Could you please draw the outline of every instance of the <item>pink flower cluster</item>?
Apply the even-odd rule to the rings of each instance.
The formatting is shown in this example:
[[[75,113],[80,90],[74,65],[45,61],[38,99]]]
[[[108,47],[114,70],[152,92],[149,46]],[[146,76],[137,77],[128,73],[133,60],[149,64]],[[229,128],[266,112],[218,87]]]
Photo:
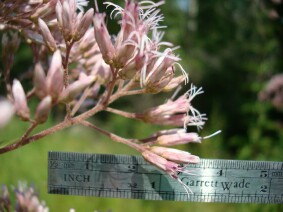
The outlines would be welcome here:
[[[14,188],[13,194],[14,192],[15,196],[16,197],[12,197],[7,188],[4,184],[2,187],[2,191],[0,197],[0,211],[13,211],[11,210],[18,211],[30,211],[43,212],[47,212],[50,210],[46,206],[44,201],[40,201],[40,200],[37,193],[34,189],[33,187],[29,187],[23,182],[19,182],[18,188]],[[13,203],[12,199],[15,199],[15,205],[13,205]]]
[[[159,12],[158,6],[164,3],[164,0],[157,3],[146,1],[142,1],[139,3],[131,1],[126,1],[125,9],[119,6],[109,2],[104,3],[114,7],[112,14],[115,17],[119,16],[122,18],[119,22],[121,28],[117,36],[113,40],[109,34],[105,22],[105,14],[101,13],[96,13],[94,16],[94,23],[95,37],[101,52],[102,56],[106,63],[115,68],[119,69],[118,74],[121,79],[130,79],[134,78],[139,81],[141,86],[145,88],[146,92],[153,93],[157,93],[163,90],[171,90],[184,81],[188,81],[188,77],[187,74],[178,62],[180,59],[176,56],[173,53],[174,48],[168,48],[174,46],[170,43],[161,41],[163,34],[157,31],[160,27],[159,22],[163,20],[163,16]],[[181,76],[175,76],[175,70],[177,65],[180,68],[183,75]],[[161,50],[161,46],[167,46],[166,50]]]
[[[187,126],[195,126],[200,130],[207,118],[202,114],[192,106],[192,100],[203,91],[192,85],[188,92],[175,99],[182,83],[188,84],[188,75],[180,64],[180,58],[173,52],[177,49],[172,43],[162,41],[164,32],[158,31],[164,27],[159,23],[165,19],[158,8],[164,1],[155,2],[126,0],[124,8],[110,2],[104,3],[113,10],[109,17],[119,20],[120,32],[115,36],[110,35],[106,23],[106,14],[100,12],[97,3],[95,10],[91,8],[84,12],[84,7],[88,2],[83,0],[19,1],[6,0],[0,2],[0,28],[8,32],[2,36],[2,44],[4,51],[3,73],[7,94],[6,98],[0,99],[0,113],[5,115],[0,117],[0,128],[4,127],[15,113],[21,120],[29,122],[30,126],[20,140],[15,143],[0,148],[0,153],[11,151],[48,135],[76,124],[80,124],[92,128],[116,141],[134,148],[141,153],[146,160],[158,167],[182,183],[177,176],[177,172],[190,173],[179,165],[183,163],[198,163],[200,158],[187,152],[167,147],[192,142],[200,143],[202,139],[196,132],[187,133]],[[103,110],[151,124],[163,125],[184,128],[175,128],[158,132],[145,139],[126,139],[102,129],[86,120]],[[146,109],[141,113],[130,113],[119,109],[111,108],[110,104],[122,97],[147,94],[155,94],[174,91],[173,97],[163,104]],[[21,42],[25,42],[30,45],[34,58],[34,64],[30,67],[32,74],[27,74],[25,79],[30,79],[30,83],[22,83],[19,79],[11,79],[12,66],[14,62],[14,56]],[[38,125],[47,122],[50,112],[58,105],[65,105],[65,118],[54,126],[35,134],[31,133]],[[33,113],[29,107],[30,101],[38,102],[36,109]]]

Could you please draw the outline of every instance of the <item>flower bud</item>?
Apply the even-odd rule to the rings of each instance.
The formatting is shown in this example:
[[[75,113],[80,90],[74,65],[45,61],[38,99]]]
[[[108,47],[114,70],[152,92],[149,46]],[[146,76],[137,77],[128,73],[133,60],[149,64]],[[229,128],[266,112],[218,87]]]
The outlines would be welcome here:
[[[41,19],[39,17],[38,21],[39,27],[41,31],[42,35],[44,39],[44,41],[49,49],[50,49],[50,51],[54,52],[56,49],[57,48],[55,40],[52,35],[48,27],[45,22]]]
[[[175,62],[181,60],[173,55],[172,54],[172,50],[169,48],[168,48],[158,57],[153,59],[149,65],[148,68],[151,69],[147,71],[149,71],[149,73],[146,80],[155,81],[159,79],[163,74],[164,76],[164,71],[166,70],[174,64]]]
[[[84,35],[88,29],[91,23],[93,18],[94,11],[92,8],[88,10],[80,20],[79,18],[79,23],[77,23],[76,29],[77,27],[75,38],[75,40],[79,40]]]
[[[90,50],[94,50],[92,49],[98,50],[98,46],[97,48],[95,48],[96,46],[94,45],[97,45],[95,40],[93,32],[93,28],[89,28],[84,35],[80,41],[81,42],[78,42],[79,47],[77,48],[82,52],[86,52]],[[93,54],[92,55],[93,57]]]
[[[151,135],[151,137],[155,137],[156,138],[162,135],[169,135],[179,133],[185,133],[186,131],[185,129],[181,128],[174,128],[172,129],[162,130],[155,133]]]
[[[104,60],[108,64],[112,64],[113,62],[115,51],[114,47],[111,40],[108,30],[106,27],[104,20],[105,14],[97,13],[94,16],[94,21],[93,19],[94,25],[94,32],[95,38],[99,47]]]
[[[189,110],[190,106],[189,101],[185,95],[183,95],[174,101],[170,100],[169,100],[165,103],[156,107],[153,107],[147,110],[140,118],[146,122],[163,125],[182,126],[183,126],[186,119],[185,119],[187,115],[186,114]]]
[[[145,84],[145,88],[147,93],[151,93],[155,94],[161,92],[164,88],[164,87],[168,85],[168,83],[172,80],[174,73],[173,69],[167,69],[164,73],[164,75],[159,78],[159,80],[158,81],[156,77],[156,81],[149,81]]]
[[[188,123],[186,121],[186,114],[176,114],[164,115],[160,114],[155,116],[149,116],[149,114],[139,114],[138,118],[144,121],[144,122],[149,123],[160,125],[175,126],[184,126],[184,123]]]
[[[164,171],[170,175],[170,176],[175,177],[177,176],[177,172],[182,170],[180,168],[180,167],[177,163],[170,161],[169,161],[162,157],[148,150],[147,150],[143,152],[142,151],[142,156],[150,163],[154,165]]]
[[[179,133],[164,135],[159,136],[157,139],[156,144],[158,144],[164,146],[173,146],[182,144],[186,144],[192,142],[199,143],[201,142],[201,138],[197,133],[193,133],[179,132]]]
[[[70,0],[66,1],[63,1],[67,3],[68,1],[70,11],[68,11],[72,14],[76,13],[77,5],[77,1],[79,0]]]
[[[105,85],[110,81],[111,77],[111,70],[109,65],[105,63],[106,62],[102,59],[101,55],[96,55],[95,58],[95,63],[92,68],[91,75],[95,76],[98,78],[96,79],[100,84],[104,84]]]
[[[48,96],[43,99],[42,100],[37,107],[35,115],[35,121],[38,123],[43,123],[48,119],[49,113],[51,109],[52,105],[52,100],[51,96]]]
[[[117,38],[117,45],[118,47],[121,46],[122,42],[127,40],[129,36],[135,29],[139,23],[139,10],[138,3],[136,2],[130,1],[126,1],[125,10],[124,8],[124,13],[122,13],[121,28],[121,30]]]
[[[43,98],[47,95],[47,91],[46,78],[45,73],[40,63],[37,63],[35,66],[33,81],[36,95],[40,98],[42,99]]]
[[[11,47],[10,47],[14,53],[15,52],[16,52],[19,47],[19,46],[21,42],[21,40],[18,34],[19,33],[13,33],[12,36]]]
[[[169,92],[171,91],[182,84],[186,79],[187,78],[183,75],[179,75],[181,76],[175,77],[161,90],[164,92]]]
[[[81,76],[85,74],[81,74],[79,80],[74,82],[67,87],[61,94],[59,98],[59,102],[63,102],[67,103],[71,101],[79,95],[81,91],[94,82],[95,78],[94,76]]]
[[[12,91],[14,99],[14,103],[17,115],[20,116],[23,121],[25,121],[29,120],[30,114],[29,107],[28,109],[27,101],[25,93],[21,84],[19,80],[14,79],[12,89]]]
[[[72,20],[75,15],[75,9],[73,6],[73,4],[75,4],[74,0],[67,0],[69,1],[64,1],[62,7],[62,28],[65,40],[66,41],[68,41],[72,39],[72,33],[74,28],[74,24],[73,20]]]
[[[176,149],[163,147],[154,146],[149,149],[156,154],[168,160],[178,163],[198,163],[200,162],[200,158],[197,156],[193,155],[188,152]]]
[[[152,93],[157,93],[161,91],[170,83],[174,76],[175,70],[174,66],[179,66],[180,69],[185,78],[185,82],[189,81],[188,80],[188,76],[186,72],[178,62],[180,58],[172,54],[172,49],[168,48],[162,53],[157,53],[155,54],[159,57],[154,57],[149,60],[149,62],[146,67],[142,69],[141,78],[141,86],[145,87],[147,92]]]
[[[9,39],[8,35],[5,33],[3,34],[2,39],[3,53],[7,54],[7,52],[15,53],[17,50],[19,46],[21,41],[20,37],[19,37],[17,32],[13,33],[11,33],[11,38]]]
[[[125,80],[127,79],[131,79],[135,76],[136,72],[137,74],[136,65],[134,61],[130,61],[132,62],[129,62],[126,66],[121,69],[120,69],[118,73],[121,78]]]
[[[132,58],[135,50],[136,50],[136,46],[132,44],[128,43],[129,44],[124,44],[121,46],[117,48],[116,53],[116,57],[114,63],[116,64],[114,64],[116,68],[121,68],[125,66]]]
[[[0,129],[4,127],[11,119],[15,111],[14,105],[9,101],[7,100],[0,100],[0,115],[1,113],[0,120]]]
[[[14,56],[19,46],[21,41],[17,33],[13,33],[9,34],[11,35],[10,39],[7,33],[4,33],[2,37],[2,59],[5,72],[6,71],[10,72],[12,66],[14,62]],[[6,75],[9,75],[11,73],[6,73]]]
[[[60,94],[64,86],[64,73],[62,67],[62,60],[61,55],[59,50],[57,50],[53,55],[49,70],[48,71],[46,79],[48,91],[49,95],[51,95],[53,100],[56,100]]]
[[[58,0],[51,0],[47,2],[44,6],[40,7],[36,10],[34,14],[31,15],[31,19],[34,19],[39,17],[43,18],[51,14],[54,10],[56,4]],[[29,3],[31,2],[30,0]],[[40,2],[35,2],[38,3]]]
[[[58,1],[56,5],[55,11],[56,9],[56,15],[59,27],[62,28],[63,26],[62,10],[62,5],[60,1]]]
[[[135,58],[128,63],[118,72],[119,76],[123,79],[131,79],[138,73],[139,73],[143,66],[145,61],[145,56],[140,54],[138,54]]]

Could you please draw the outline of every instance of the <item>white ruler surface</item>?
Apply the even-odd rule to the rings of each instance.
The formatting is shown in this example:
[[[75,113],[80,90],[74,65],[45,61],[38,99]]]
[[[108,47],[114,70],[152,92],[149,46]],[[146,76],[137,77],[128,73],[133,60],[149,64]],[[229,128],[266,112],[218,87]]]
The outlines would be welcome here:
[[[190,188],[193,193],[188,195],[180,183],[155,167],[146,162],[141,156],[119,155],[91,154],[64,152],[49,152],[48,159],[48,192],[52,194],[77,195],[118,198],[125,198],[151,200],[162,200],[183,201],[206,202],[244,203],[283,204],[283,162],[259,161],[229,160],[207,159],[202,159],[199,164],[191,164],[186,166],[186,170],[190,171],[193,175],[179,173],[178,177]]]

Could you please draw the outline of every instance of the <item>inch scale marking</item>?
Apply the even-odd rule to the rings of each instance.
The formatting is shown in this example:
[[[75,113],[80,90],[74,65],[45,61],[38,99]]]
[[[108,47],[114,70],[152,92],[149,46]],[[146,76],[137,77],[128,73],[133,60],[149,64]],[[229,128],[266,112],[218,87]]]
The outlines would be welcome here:
[[[177,176],[194,192],[188,196],[183,187],[177,181],[148,163],[140,156],[117,155],[94,154],[54,152],[49,152],[48,159],[48,192],[52,194],[77,195],[119,198],[126,198],[152,200],[164,200],[183,201],[206,202],[247,203],[261,203],[266,204],[270,203],[283,204],[283,162],[251,161],[231,160],[202,159],[199,164],[191,164],[185,167],[193,174],[191,175],[181,173]]]

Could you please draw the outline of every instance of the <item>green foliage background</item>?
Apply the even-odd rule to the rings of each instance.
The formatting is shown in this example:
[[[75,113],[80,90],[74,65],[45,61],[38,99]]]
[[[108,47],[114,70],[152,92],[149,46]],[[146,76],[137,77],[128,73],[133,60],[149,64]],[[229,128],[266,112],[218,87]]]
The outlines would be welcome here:
[[[279,7],[267,1],[250,1],[246,0],[236,1],[226,1],[216,0],[196,1],[190,0],[188,5],[180,7],[175,1],[167,1],[161,9],[165,16],[166,34],[165,39],[182,47],[177,51],[181,55],[183,67],[188,71],[192,83],[203,87],[205,93],[193,102],[194,106],[202,112],[206,113],[209,119],[201,134],[208,135],[219,129],[223,130],[221,134],[205,141],[201,144],[192,144],[179,147],[203,158],[232,159],[261,160],[269,160],[282,161],[283,134],[282,125],[283,116],[282,111],[275,110],[269,103],[263,103],[258,101],[257,95],[271,76],[282,71],[282,22],[272,20],[268,15],[271,10]],[[34,184],[39,191],[41,199],[45,200],[51,211],[67,211],[72,207],[79,211],[140,211],[185,211],[189,210],[202,211],[217,211],[221,210],[236,211],[279,211],[283,209],[280,205],[231,204],[209,203],[189,203],[164,201],[160,202],[152,201],[63,196],[47,194],[47,151],[62,151],[123,154],[138,154],[131,149],[120,144],[115,143],[91,130],[76,126],[47,137],[40,141],[15,151],[0,156],[0,184],[15,185],[21,180]],[[94,120],[97,124],[126,137],[144,137],[161,128],[157,126],[150,126],[113,115],[102,113]],[[7,127],[0,130],[0,141],[7,141],[21,136],[27,126],[16,119]],[[14,77],[27,70],[32,61],[30,50],[23,45],[20,49],[12,75]],[[141,98],[118,102],[117,106],[122,107],[126,110],[140,110],[150,103],[154,104],[164,100],[146,96]],[[54,115],[41,129],[49,127],[57,121]],[[118,29],[114,21],[109,20],[109,24],[113,33]]]

